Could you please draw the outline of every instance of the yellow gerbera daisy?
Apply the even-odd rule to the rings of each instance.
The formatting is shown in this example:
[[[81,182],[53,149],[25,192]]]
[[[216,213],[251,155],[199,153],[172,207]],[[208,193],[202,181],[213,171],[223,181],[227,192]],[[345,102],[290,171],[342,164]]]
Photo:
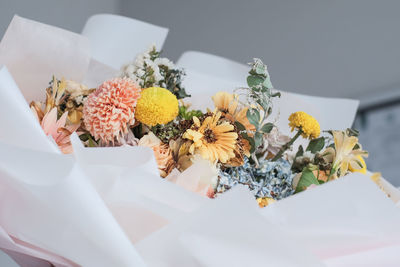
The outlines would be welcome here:
[[[207,116],[201,124],[200,120],[196,117],[193,117],[194,125],[183,134],[183,138],[188,139],[193,141],[189,149],[190,154],[200,154],[203,158],[213,162],[218,161],[225,163],[232,158],[236,156],[234,152],[236,145],[238,134],[234,130],[234,126],[227,121],[223,120],[220,120],[221,116],[221,112],[214,112],[212,116]]]
[[[298,112],[292,113],[289,118],[289,127],[290,125],[292,132],[295,128],[301,131],[301,135],[305,138],[313,139],[317,138],[320,134],[320,126],[317,120],[313,117],[305,112],[300,111]]]

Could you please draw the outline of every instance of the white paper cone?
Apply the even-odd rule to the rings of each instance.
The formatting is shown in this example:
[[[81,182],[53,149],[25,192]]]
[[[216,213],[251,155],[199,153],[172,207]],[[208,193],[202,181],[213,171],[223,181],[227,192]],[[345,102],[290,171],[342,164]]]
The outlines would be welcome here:
[[[276,229],[257,213],[258,206],[248,189],[238,187],[216,199],[178,223],[169,226],[150,236],[137,244],[137,248],[149,267],[156,266],[205,266],[209,267],[228,266],[323,266],[320,262],[294,242],[288,239],[284,233]]]
[[[33,114],[20,91],[7,69],[6,67],[0,65],[0,115],[0,123],[1,127],[0,136],[0,141],[18,146],[35,150],[59,153],[59,149],[51,142],[42,129],[38,121]]]
[[[130,18],[126,17],[109,14],[98,14],[89,18],[82,31],[82,35],[88,37],[90,41],[93,58],[115,69],[119,70],[122,66],[135,58],[137,54],[146,51],[151,44],[155,44],[157,49],[161,49],[168,33],[168,29]]]
[[[71,32],[55,27],[16,16],[14,16],[0,44],[0,64],[6,65],[28,103],[34,100],[44,100],[45,95],[44,90],[54,74],[59,79],[63,78],[80,82],[82,81],[88,69],[90,58],[89,42],[87,38]]]
[[[84,148],[75,133],[71,138],[77,160],[117,220],[123,228],[133,243],[140,240],[164,226],[180,219],[207,202],[207,198],[201,197],[165,180],[160,178],[152,150],[146,147],[134,147]]]
[[[72,158],[61,155],[21,149],[0,143],[0,185],[2,198],[0,210],[0,224],[7,233],[19,239],[66,258],[82,266],[127,266],[144,266],[142,260],[105,205],[103,201],[88,182],[81,170],[74,162]]]
[[[339,257],[346,255],[400,244],[400,211],[388,197],[371,180],[368,176],[354,173],[347,176],[287,198],[271,205],[260,211],[264,216],[277,227],[287,232],[294,238],[300,241],[303,245],[321,258],[325,259]]]

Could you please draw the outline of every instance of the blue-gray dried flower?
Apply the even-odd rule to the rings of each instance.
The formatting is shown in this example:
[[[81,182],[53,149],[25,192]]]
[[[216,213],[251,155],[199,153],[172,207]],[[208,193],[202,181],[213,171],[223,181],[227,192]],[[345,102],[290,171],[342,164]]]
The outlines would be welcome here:
[[[239,167],[229,168],[220,171],[219,182],[217,186],[217,193],[221,193],[233,187],[238,184],[242,184],[247,186],[257,198],[270,197],[278,200],[292,195],[294,192],[292,185],[294,175],[291,171],[291,166],[289,162],[283,159],[278,160],[273,162],[268,160],[260,160],[258,168],[251,164],[246,157],[244,165]]]

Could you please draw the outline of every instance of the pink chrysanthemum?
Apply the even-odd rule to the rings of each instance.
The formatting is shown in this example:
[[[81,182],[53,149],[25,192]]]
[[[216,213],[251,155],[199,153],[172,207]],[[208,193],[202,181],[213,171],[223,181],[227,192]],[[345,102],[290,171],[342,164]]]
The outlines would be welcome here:
[[[121,136],[127,133],[129,126],[134,125],[134,111],[137,101],[140,96],[141,89],[131,80],[126,78],[116,78],[105,82],[94,92],[88,96],[83,109],[83,118],[86,129],[93,135],[96,140],[99,139],[104,143],[114,143],[115,139],[118,141]]]

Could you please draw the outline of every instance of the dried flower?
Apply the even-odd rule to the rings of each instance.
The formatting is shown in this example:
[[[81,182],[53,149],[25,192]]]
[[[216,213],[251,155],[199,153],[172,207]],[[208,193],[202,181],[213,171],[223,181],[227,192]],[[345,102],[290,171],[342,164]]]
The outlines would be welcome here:
[[[225,117],[233,122],[238,122],[244,126],[246,130],[251,132],[255,130],[255,126],[248,121],[247,114],[248,108],[246,107],[240,108],[239,105],[238,97],[236,94],[232,94],[225,92],[219,92],[212,97],[214,102],[214,106],[220,111],[222,112]]]
[[[289,125],[292,129],[291,130],[297,129],[301,131],[301,135],[305,138],[313,139],[317,138],[320,134],[320,126],[317,120],[313,117],[305,112],[300,111],[294,113],[290,115],[289,120]]]
[[[176,68],[173,62],[166,58],[161,58],[160,56],[161,52],[157,51],[155,46],[153,44],[147,51],[137,56],[135,61],[123,66],[122,70],[121,77],[127,77],[133,80],[143,88],[154,87],[160,87],[165,88],[175,95],[179,99],[190,96],[186,92],[182,85],[182,81],[185,74],[183,70]]]
[[[136,116],[137,120],[145,124],[150,126],[154,126],[158,124],[165,124],[173,120],[178,114],[178,101],[175,95],[174,95],[169,91],[163,88],[157,87],[152,87],[144,89],[141,93],[141,96],[137,103],[136,112]]]
[[[270,131],[271,132],[264,135],[263,152],[267,152],[271,154],[271,155],[275,155],[279,152],[280,148],[288,142],[290,141],[290,137],[287,136],[283,134],[279,131],[277,127],[275,127]]]
[[[84,123],[87,130],[93,135],[95,139],[99,139],[104,143],[113,143],[128,132],[129,127],[134,124],[134,110],[137,100],[140,96],[140,88],[129,79],[121,78],[116,78],[105,82],[94,92],[88,96],[87,101],[85,102],[83,111],[84,117]]]
[[[242,184],[249,187],[249,188],[253,193],[255,197],[260,198],[268,197],[277,200],[290,196],[295,192],[292,186],[294,175],[291,170],[291,166],[289,162],[283,159],[280,159],[276,161],[262,160],[259,161],[259,167],[255,167],[246,157],[243,165],[238,167],[227,168],[220,171],[219,176],[219,182],[217,188],[217,193],[222,193],[225,191],[230,189],[238,184]]]
[[[161,177],[166,177],[172,170],[175,166],[175,163],[173,159],[171,150],[167,144],[162,143],[160,139],[159,139],[151,132],[148,133],[148,134],[142,137],[139,141],[138,145],[141,146],[145,146],[153,149],[153,150],[155,157],[160,173]]]
[[[273,198],[265,197],[263,198],[257,198],[257,202],[260,208],[262,208],[268,206],[268,205],[273,203],[276,202]]]
[[[361,158],[369,155],[366,151],[362,150],[361,146],[358,142],[358,138],[354,136],[350,136],[344,131],[332,131],[332,136],[333,134],[335,148],[329,150],[332,154],[334,153],[333,169],[332,173],[334,173],[334,178],[344,176],[348,171],[351,166],[352,171],[358,171],[362,172],[366,167],[365,161]]]
[[[231,158],[235,157],[234,151],[236,146],[238,135],[234,130],[234,126],[225,120],[220,120],[221,116],[221,112],[216,112],[211,115],[206,117],[202,123],[200,121],[197,117],[193,117],[194,124],[191,129],[187,130],[182,137],[194,141],[189,150],[191,154],[200,154],[205,159],[207,159],[213,162],[218,161],[225,163]]]
[[[38,120],[40,124],[46,135],[51,136],[54,140],[60,149],[64,154],[68,154],[73,152],[72,147],[70,140],[70,135],[74,132],[79,128],[80,124],[70,125],[66,125],[68,113],[64,113],[57,121],[57,108],[55,107],[44,115],[42,119],[40,119],[37,113],[35,108],[31,108]]]

